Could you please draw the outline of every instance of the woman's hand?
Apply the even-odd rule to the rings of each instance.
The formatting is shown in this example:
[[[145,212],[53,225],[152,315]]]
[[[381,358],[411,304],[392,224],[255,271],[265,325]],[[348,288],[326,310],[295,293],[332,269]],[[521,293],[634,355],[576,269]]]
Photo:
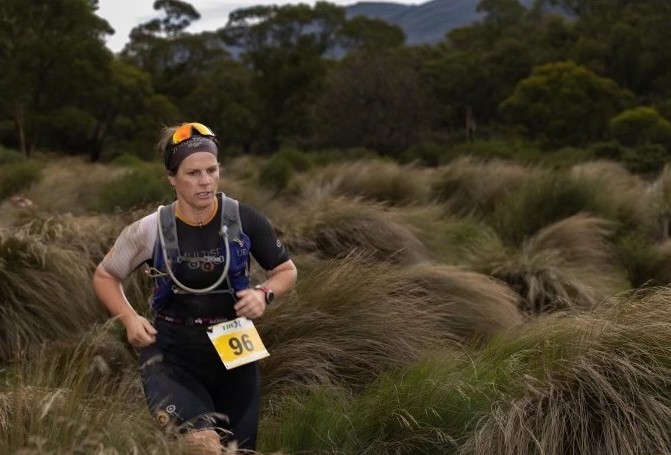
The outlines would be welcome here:
[[[250,288],[239,291],[236,294],[238,300],[234,307],[237,317],[245,317],[249,319],[254,319],[263,315],[266,309],[265,295],[265,291]]]
[[[153,344],[156,340],[157,331],[149,321],[145,318],[136,314],[129,317],[124,321],[123,320],[127,333],[127,339],[131,345],[137,348],[142,348]]]

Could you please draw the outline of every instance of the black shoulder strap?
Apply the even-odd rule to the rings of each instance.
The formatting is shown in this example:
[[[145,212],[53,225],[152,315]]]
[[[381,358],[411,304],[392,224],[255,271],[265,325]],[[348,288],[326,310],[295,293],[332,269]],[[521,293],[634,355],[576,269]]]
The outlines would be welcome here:
[[[224,193],[221,193],[221,200],[222,204],[221,215],[221,226],[227,226],[228,238],[232,240],[238,239],[242,230],[242,228],[239,213],[239,206],[238,201],[225,195]]]
[[[160,206],[158,209],[158,214],[160,221],[159,225],[163,235],[164,245],[167,257],[173,260],[178,260],[180,254],[177,233],[175,211],[175,202],[174,202],[168,206]]]
[[[158,209],[158,215],[160,219],[159,225],[162,231],[167,256],[173,260],[178,260],[180,253],[177,234],[175,211],[175,202],[167,206],[160,206]],[[238,201],[225,195],[224,193],[220,193],[222,206],[221,213],[221,226],[227,226],[228,238],[232,240],[238,239],[242,230],[239,212],[239,205]]]

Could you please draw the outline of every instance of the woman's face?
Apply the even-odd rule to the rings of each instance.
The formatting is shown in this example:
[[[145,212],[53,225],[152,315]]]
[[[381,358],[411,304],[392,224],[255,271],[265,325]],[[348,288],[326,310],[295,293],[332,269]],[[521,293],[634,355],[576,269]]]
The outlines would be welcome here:
[[[197,152],[187,157],[181,162],[175,175],[167,177],[171,183],[175,188],[178,200],[189,205],[195,209],[203,209],[208,207],[212,204],[214,195],[217,191],[219,180],[219,166],[216,156],[208,152]]]

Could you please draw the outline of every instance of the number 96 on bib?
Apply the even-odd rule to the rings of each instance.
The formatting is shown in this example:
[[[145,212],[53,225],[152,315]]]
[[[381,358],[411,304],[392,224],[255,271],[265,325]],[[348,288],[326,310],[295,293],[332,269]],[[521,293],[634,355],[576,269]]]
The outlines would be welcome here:
[[[270,356],[263,343],[252,321],[246,318],[238,318],[232,321],[228,321],[209,327],[208,331],[208,335],[215,348],[227,369],[230,369]]]

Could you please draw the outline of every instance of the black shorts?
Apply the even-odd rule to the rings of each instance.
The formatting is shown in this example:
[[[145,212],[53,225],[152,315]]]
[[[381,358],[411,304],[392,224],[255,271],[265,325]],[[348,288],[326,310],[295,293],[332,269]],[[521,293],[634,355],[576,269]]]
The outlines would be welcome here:
[[[203,327],[183,327],[156,320],[156,327],[159,333],[155,344],[141,350],[140,354],[141,374],[144,391],[151,412],[161,427],[171,426],[183,433],[208,429],[214,429],[219,432],[223,440],[236,440],[239,448],[255,450],[260,404],[260,380],[257,362],[240,366],[231,370],[226,369],[207,336]]]

